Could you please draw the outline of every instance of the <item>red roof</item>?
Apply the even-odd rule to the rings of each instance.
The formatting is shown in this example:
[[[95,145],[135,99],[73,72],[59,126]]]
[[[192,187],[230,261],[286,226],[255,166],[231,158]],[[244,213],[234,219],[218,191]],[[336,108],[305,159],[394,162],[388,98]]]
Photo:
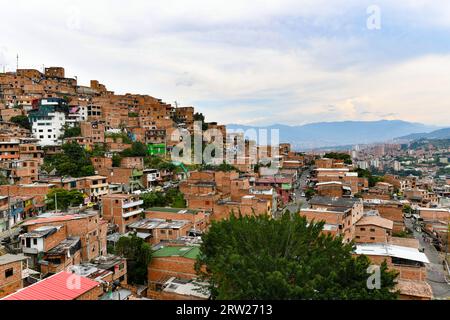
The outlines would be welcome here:
[[[100,285],[98,282],[66,271],[63,271],[52,276],[20,290],[6,297],[1,300],[74,300],[83,294]]]
[[[61,215],[63,216],[46,217],[42,218],[38,218],[30,220],[24,223],[23,222],[23,226],[27,226],[32,225],[43,223],[48,223],[64,221],[72,220],[76,219],[80,219],[82,217],[79,215]]]

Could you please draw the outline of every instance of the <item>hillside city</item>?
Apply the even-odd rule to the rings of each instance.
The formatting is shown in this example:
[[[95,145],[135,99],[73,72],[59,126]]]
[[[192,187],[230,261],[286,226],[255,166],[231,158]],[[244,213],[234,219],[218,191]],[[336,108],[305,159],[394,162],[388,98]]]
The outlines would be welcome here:
[[[0,300],[152,300],[275,299],[387,299],[426,300],[450,298],[449,237],[450,205],[450,139],[418,139],[401,142],[356,145],[349,149],[299,152],[283,141],[256,141],[211,119],[189,106],[184,107],[144,94],[115,94],[97,80],[91,80],[89,86],[80,85],[76,78],[67,78],[63,67],[48,67],[43,70],[25,69],[0,73]],[[210,155],[227,154],[212,161],[190,161],[199,154],[178,149],[192,146],[204,156],[211,144],[216,147]],[[369,264],[381,273],[381,288],[365,287]],[[194,141],[200,133],[200,144]]]

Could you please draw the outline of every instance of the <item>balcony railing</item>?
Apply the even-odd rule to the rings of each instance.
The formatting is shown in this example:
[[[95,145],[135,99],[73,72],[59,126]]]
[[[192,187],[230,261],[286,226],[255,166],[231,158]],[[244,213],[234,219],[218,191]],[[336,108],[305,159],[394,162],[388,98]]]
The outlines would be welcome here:
[[[136,210],[128,212],[125,212],[121,215],[125,218],[140,214],[145,210],[143,209],[139,209],[137,210]]]
[[[143,205],[143,200],[139,200],[135,201],[127,202],[123,203],[122,208],[125,209],[131,208],[137,206]]]

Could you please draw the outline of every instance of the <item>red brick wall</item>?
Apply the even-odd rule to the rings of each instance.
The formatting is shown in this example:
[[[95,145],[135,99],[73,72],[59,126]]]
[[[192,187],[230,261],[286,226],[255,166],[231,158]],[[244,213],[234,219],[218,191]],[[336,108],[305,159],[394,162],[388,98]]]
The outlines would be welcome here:
[[[22,288],[22,261],[18,261],[13,263],[2,265],[0,265],[0,298],[4,297]],[[13,269],[13,275],[5,279],[5,271],[11,268]]]
[[[153,257],[148,269],[148,281],[157,281],[163,278],[168,277],[175,277],[183,279],[192,279],[196,277],[194,266],[196,260],[183,257]]]

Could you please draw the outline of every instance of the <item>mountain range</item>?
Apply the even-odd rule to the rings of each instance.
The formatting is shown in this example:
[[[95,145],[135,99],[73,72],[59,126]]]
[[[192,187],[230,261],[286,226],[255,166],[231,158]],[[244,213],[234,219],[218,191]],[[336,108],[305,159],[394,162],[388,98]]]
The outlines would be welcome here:
[[[228,124],[226,128],[235,130],[240,129],[245,131],[250,129],[259,130],[257,129],[279,130],[279,142],[291,143],[293,150],[305,150],[339,146],[393,141],[399,137],[403,138],[415,134],[425,135],[430,133],[439,131],[440,127],[398,120],[380,120],[378,121],[353,121],[331,122],[324,122],[293,126],[278,124],[271,125],[266,127],[251,126],[235,124]],[[270,140],[270,130],[267,135]]]
[[[450,139],[450,128],[445,128],[441,129],[426,133],[415,133],[400,137],[395,140],[402,140],[409,141],[423,139]]]

